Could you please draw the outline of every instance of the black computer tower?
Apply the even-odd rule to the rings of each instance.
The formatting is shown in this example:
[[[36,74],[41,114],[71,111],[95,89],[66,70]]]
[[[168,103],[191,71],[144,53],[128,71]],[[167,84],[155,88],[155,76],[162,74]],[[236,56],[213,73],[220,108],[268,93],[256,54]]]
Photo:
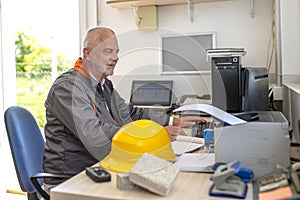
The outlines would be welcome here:
[[[212,57],[211,59],[212,75],[211,73],[212,83],[212,105],[217,107],[225,111],[233,113],[242,112],[242,82],[241,71],[240,56],[229,56],[227,57]]]

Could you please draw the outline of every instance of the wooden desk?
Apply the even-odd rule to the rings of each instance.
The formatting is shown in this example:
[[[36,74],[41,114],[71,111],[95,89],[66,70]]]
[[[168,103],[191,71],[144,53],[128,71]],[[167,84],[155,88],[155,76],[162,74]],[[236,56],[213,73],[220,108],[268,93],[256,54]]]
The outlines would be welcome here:
[[[192,200],[209,199],[219,199],[221,198],[213,197],[209,196],[208,192],[210,187],[213,182],[208,179],[212,174],[200,173],[184,172],[180,172],[173,186],[169,196],[164,197],[154,194],[142,189],[138,190],[119,190],[116,186],[116,173],[111,172],[112,176],[111,182],[99,183],[93,182],[90,178],[86,176],[85,172],[82,172],[61,184],[51,190],[51,200],[120,200],[127,200],[131,199],[144,200],[154,200],[177,199],[181,200],[186,199]],[[248,189],[248,193],[246,199],[253,199],[253,193],[252,184],[249,184]]]

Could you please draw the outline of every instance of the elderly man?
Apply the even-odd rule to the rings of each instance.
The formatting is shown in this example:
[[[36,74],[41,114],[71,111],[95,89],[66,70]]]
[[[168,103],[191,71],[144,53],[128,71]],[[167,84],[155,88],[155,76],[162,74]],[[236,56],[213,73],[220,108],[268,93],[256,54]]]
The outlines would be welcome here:
[[[172,140],[179,134],[184,134],[180,127],[193,125],[197,121],[204,121],[204,119],[197,117],[174,118],[170,120],[170,116],[163,112],[157,114],[156,111],[144,110],[137,112],[133,112],[114,88],[112,83],[107,77],[113,75],[117,63],[119,59],[118,55],[119,49],[118,42],[115,33],[111,29],[104,27],[97,27],[89,30],[86,35],[83,45],[82,53],[83,57],[77,60],[74,67],[68,71],[60,75],[53,84],[45,102],[47,123],[45,126],[45,133],[46,141],[44,159],[44,168],[45,172],[74,175],[88,167],[100,161],[109,154],[111,147],[111,142],[114,135],[120,127],[134,120],[141,119],[150,119],[157,122],[165,127]],[[45,179],[45,188],[48,189],[60,183],[65,180],[59,179]]]

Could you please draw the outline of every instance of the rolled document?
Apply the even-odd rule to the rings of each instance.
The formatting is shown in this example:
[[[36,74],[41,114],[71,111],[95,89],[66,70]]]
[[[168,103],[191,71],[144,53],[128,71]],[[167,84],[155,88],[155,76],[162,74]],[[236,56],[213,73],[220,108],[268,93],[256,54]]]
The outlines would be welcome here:
[[[203,104],[192,104],[188,105],[184,105],[172,111],[175,112],[187,111],[192,110],[201,111],[209,114],[223,122],[225,122],[231,125],[235,125],[240,124],[247,123],[246,121],[239,118],[220,109],[211,105]]]
[[[204,144],[204,139],[202,138],[195,137],[189,136],[179,135],[176,137],[176,141],[188,142],[191,143]]]

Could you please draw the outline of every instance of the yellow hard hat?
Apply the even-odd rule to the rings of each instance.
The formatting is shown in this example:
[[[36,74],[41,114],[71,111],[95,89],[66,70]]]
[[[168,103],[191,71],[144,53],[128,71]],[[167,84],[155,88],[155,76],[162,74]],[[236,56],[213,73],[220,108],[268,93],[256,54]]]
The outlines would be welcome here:
[[[112,140],[112,147],[110,152],[100,163],[102,167],[111,171],[120,172],[129,172],[134,165],[144,153],[149,153],[156,156],[166,160],[173,161],[177,158],[176,157],[172,148],[171,140],[165,128],[153,121],[149,120],[136,120],[138,121],[131,122],[125,125],[118,130],[114,136]]]

